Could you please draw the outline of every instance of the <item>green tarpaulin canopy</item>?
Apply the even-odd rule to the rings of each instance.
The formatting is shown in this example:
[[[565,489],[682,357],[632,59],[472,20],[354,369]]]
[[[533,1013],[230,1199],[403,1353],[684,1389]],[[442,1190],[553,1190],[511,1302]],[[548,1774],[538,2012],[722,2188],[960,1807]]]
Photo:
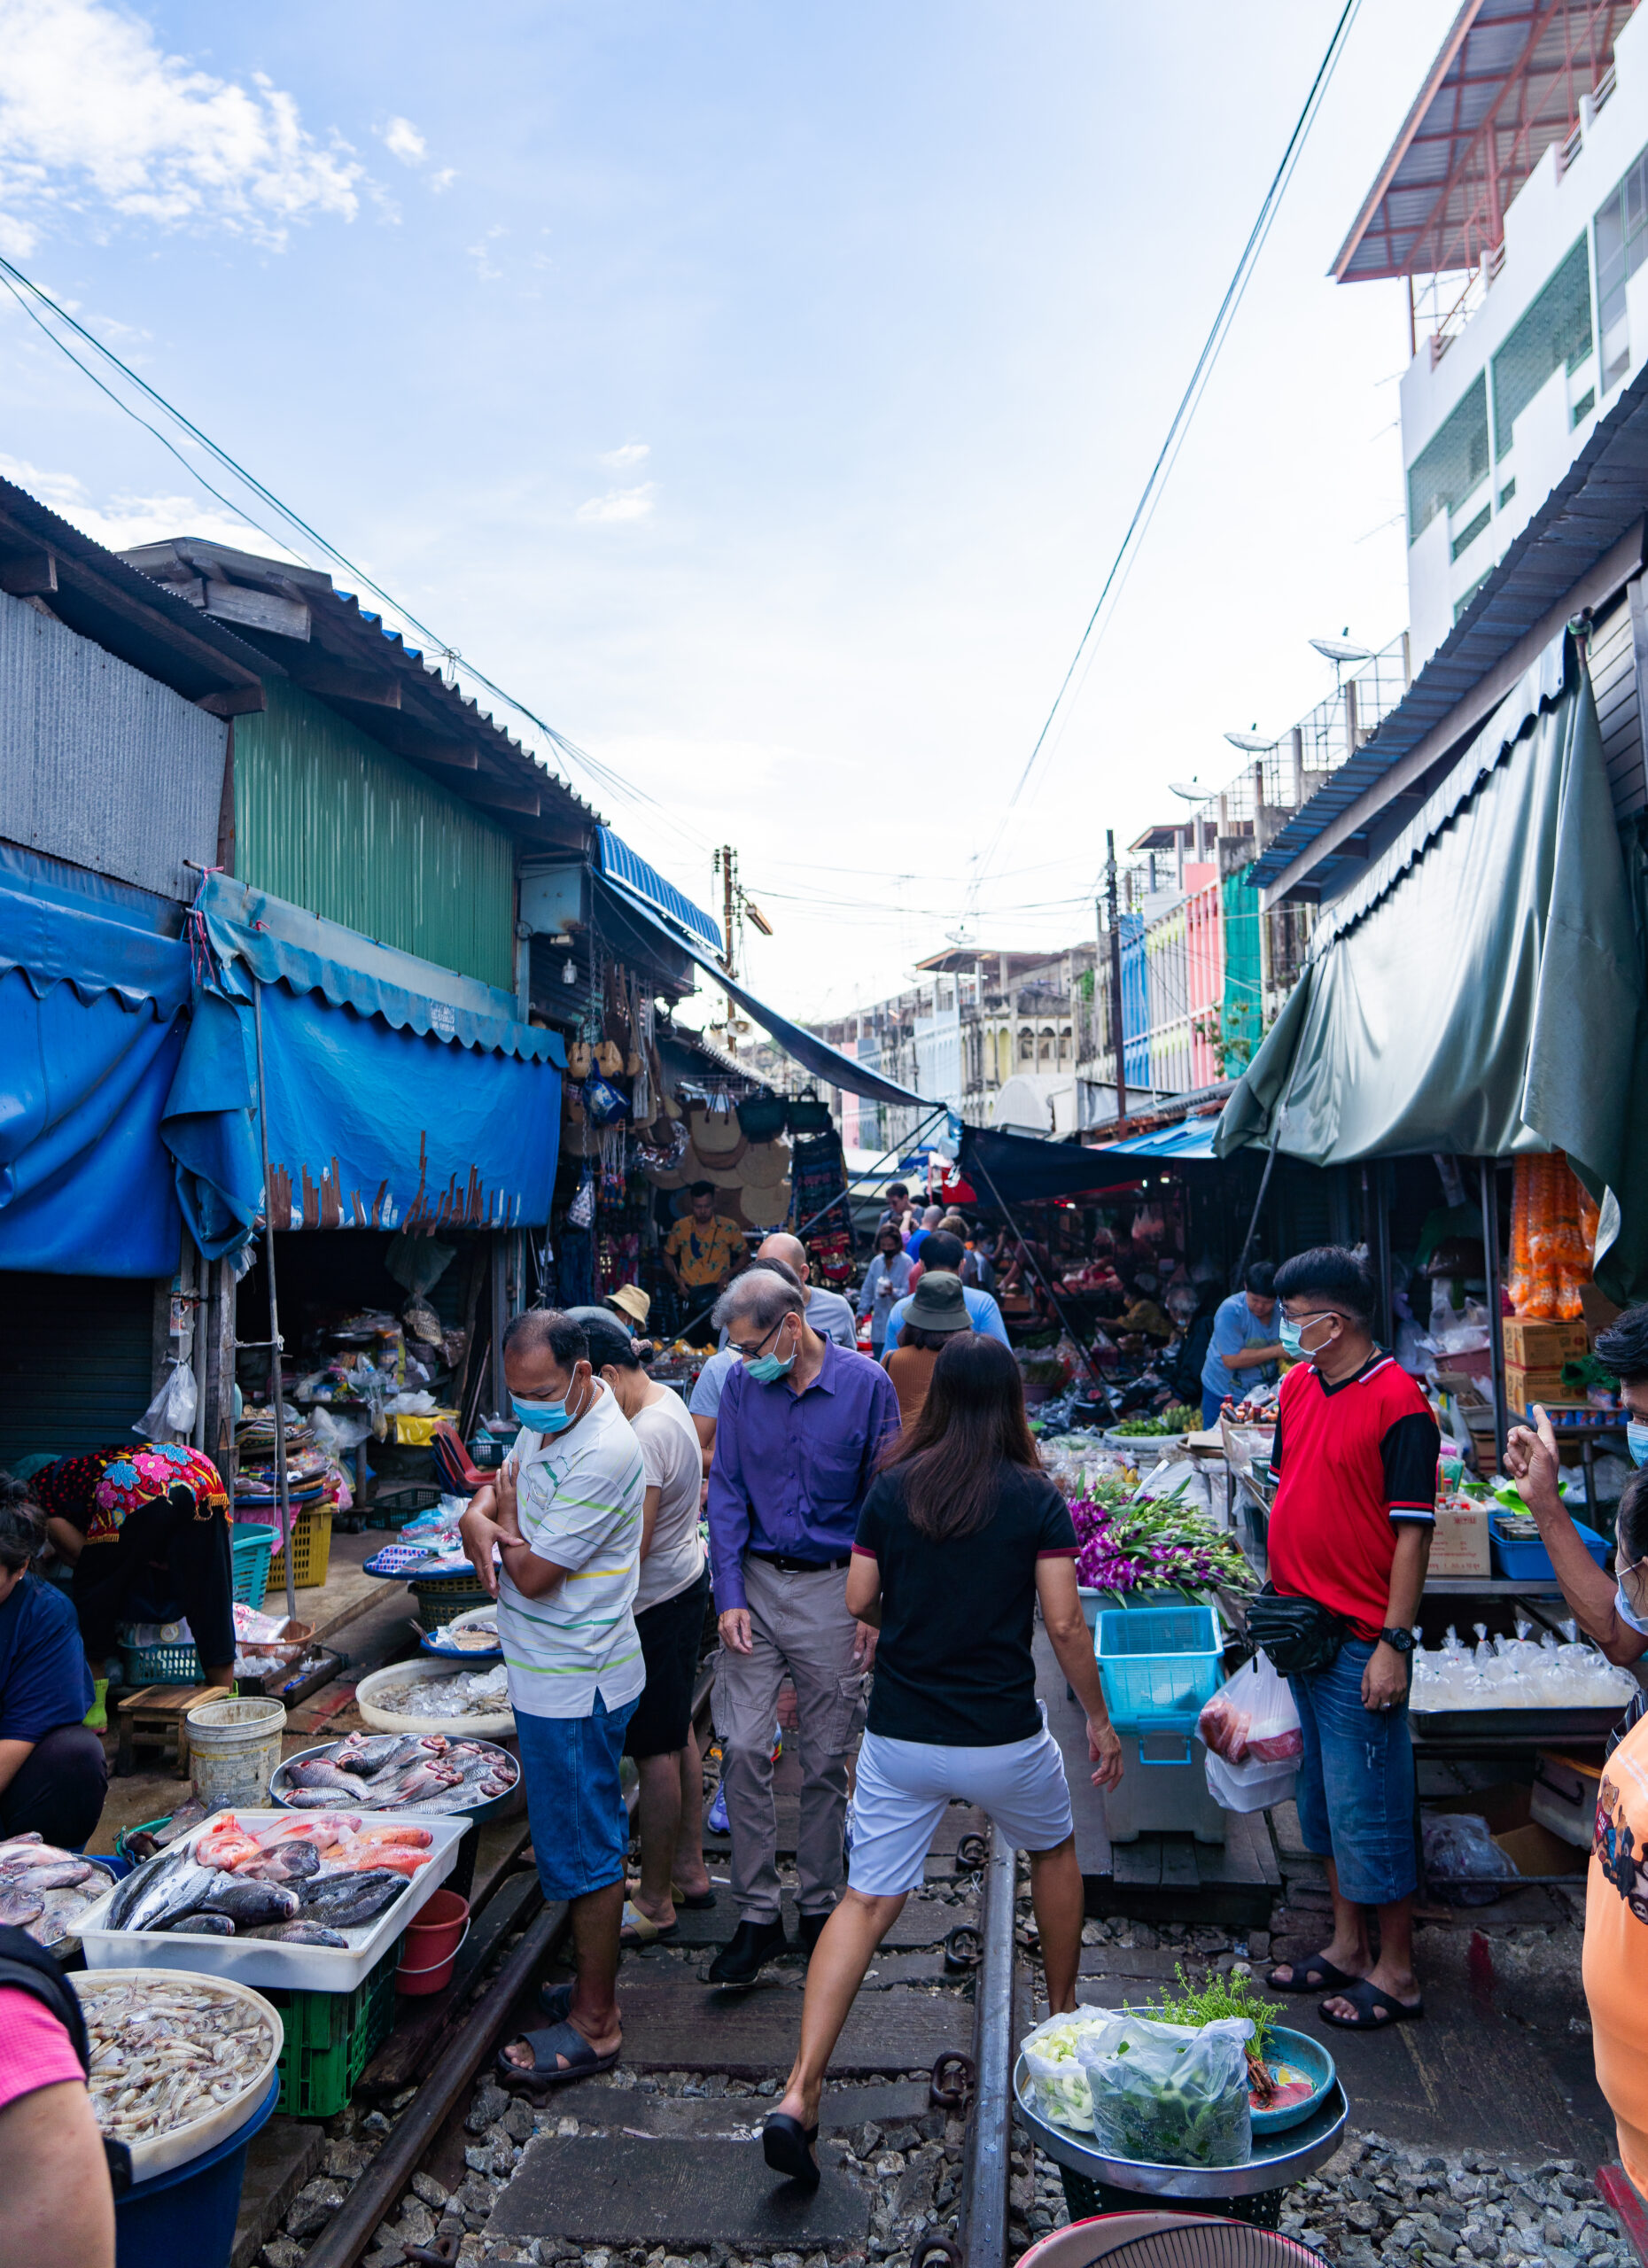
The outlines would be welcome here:
[[[1596,1277],[1616,1301],[1648,1297],[1648,1112],[1631,1110],[1643,1065],[1642,958],[1590,680],[1566,635],[1546,649],[1395,841],[1318,920],[1305,971],[1225,1107],[1215,1141],[1217,1155],[1258,1146],[1324,1167],[1393,1154],[1443,1152],[1491,1157],[1561,1148],[1603,1206]]]

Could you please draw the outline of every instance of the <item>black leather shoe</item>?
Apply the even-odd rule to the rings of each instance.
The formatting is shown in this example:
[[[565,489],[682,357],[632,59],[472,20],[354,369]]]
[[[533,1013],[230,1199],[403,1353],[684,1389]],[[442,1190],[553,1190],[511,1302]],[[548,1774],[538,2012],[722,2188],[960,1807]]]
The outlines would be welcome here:
[[[789,1949],[781,1917],[768,1923],[741,1920],[730,1942],[719,1952],[708,1972],[709,1982],[727,1984],[752,1984],[764,1966]]]
[[[833,1908],[820,1914],[800,1913],[797,1917],[800,1947],[809,1959],[818,1943],[819,1939],[835,1908]]]

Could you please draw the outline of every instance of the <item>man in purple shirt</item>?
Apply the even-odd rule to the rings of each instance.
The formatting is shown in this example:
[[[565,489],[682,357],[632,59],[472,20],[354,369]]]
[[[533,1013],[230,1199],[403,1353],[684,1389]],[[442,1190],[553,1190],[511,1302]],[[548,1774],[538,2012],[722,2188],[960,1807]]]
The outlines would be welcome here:
[[[773,1272],[752,1270],[732,1280],[714,1312],[739,1360],[724,1382],[707,1494],[711,1550],[721,1641],[713,1703],[733,1848],[731,1873],[740,1925],[709,1971],[711,1982],[746,1984],[786,1946],[777,1869],[770,1743],[780,1686],[787,1672],[796,1687],[802,1782],[797,1858],[800,1941],[810,1954],[842,1886],[848,1756],[876,1635],[846,1610],[846,1577],[858,1518],[883,1443],[899,1426],[897,1396],[885,1371],[867,1357],[835,1345],[807,1326],[805,1291]]]

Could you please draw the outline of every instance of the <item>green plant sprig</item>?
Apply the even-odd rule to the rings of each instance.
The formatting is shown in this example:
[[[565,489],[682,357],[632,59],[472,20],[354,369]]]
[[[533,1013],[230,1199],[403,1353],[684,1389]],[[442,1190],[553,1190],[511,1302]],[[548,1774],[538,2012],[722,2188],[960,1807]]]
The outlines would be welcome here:
[[[1201,1986],[1192,1984],[1181,1962],[1176,1969],[1179,1994],[1147,2003],[1142,2013],[1157,2021],[1195,2029],[1222,2018],[1248,2019],[1255,2027],[1249,2047],[1263,2060],[1268,2036],[1282,2009],[1282,2003],[1262,1999],[1250,1976],[1212,1972]]]

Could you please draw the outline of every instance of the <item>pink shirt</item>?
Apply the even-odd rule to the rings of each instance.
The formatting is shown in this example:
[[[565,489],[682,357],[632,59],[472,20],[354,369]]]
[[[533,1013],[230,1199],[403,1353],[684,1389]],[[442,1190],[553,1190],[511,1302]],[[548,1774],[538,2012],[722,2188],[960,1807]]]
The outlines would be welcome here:
[[[66,2081],[84,2082],[84,2075],[64,2024],[32,1993],[19,1987],[0,1986],[0,2110],[40,2088]]]

